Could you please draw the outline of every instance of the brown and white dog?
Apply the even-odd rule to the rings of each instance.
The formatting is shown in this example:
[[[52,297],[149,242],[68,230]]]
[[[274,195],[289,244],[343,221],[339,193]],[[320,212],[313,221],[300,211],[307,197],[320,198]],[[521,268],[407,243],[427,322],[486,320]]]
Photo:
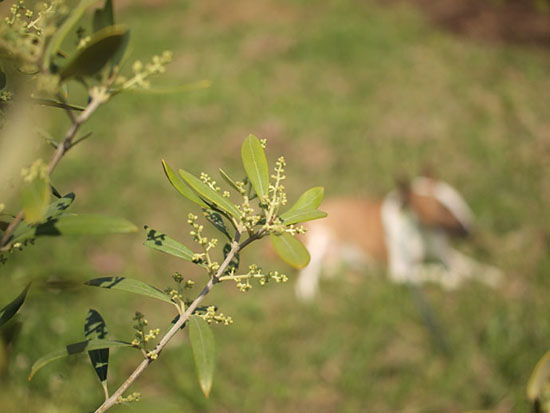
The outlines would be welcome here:
[[[386,264],[391,280],[401,283],[421,283],[427,281],[439,282],[444,288],[453,289],[467,278],[476,278],[489,285],[494,286],[500,278],[500,271],[493,267],[482,264],[452,248],[450,244],[450,238],[467,236],[471,231],[473,216],[469,207],[457,191],[446,183],[427,177],[417,177],[411,183],[391,192],[382,200],[371,200],[347,198],[333,199],[323,203],[323,208],[328,214],[327,218],[309,223],[305,241],[311,256],[310,264],[300,273],[296,287],[297,297],[305,301],[313,299],[317,292],[321,274],[331,274],[341,262],[356,267],[363,267],[373,262]]]

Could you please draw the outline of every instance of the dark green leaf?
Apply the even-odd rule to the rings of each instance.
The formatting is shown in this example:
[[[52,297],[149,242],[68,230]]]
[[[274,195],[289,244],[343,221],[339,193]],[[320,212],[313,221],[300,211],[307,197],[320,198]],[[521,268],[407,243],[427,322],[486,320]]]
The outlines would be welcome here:
[[[0,310],[0,326],[4,325],[7,322],[14,316],[23,304],[25,300],[29,288],[30,286],[30,282],[19,295],[12,301]]]
[[[90,309],[87,315],[84,327],[84,331],[86,339],[91,340],[95,339],[98,340],[104,340],[108,334],[105,322],[101,315],[95,309]],[[103,349],[91,350],[88,353],[90,360],[101,382],[105,382],[107,379],[109,356],[109,351],[108,347]]]
[[[7,79],[5,74],[4,72],[0,70],[0,90],[4,89],[7,83]]]
[[[163,160],[162,161],[163,167],[166,175],[173,187],[181,194],[189,200],[199,205],[204,208],[209,209],[209,205],[200,198],[185,182],[180,176],[176,174],[170,166]]]
[[[535,400],[539,399],[542,393],[545,386],[550,380],[550,351],[547,351],[544,355],[537,363],[531,375],[527,385],[527,397],[529,401],[534,402]]]
[[[198,178],[183,169],[179,170],[180,175],[184,180],[193,190],[197,192],[199,196],[219,209],[224,211],[234,217],[239,218],[240,214],[237,208],[227,199],[204,183]]]
[[[289,233],[284,233],[281,235],[270,234],[270,239],[275,250],[281,259],[292,267],[299,268],[305,267],[310,262],[310,256],[307,250],[301,242]]]
[[[169,303],[173,303],[168,295],[156,288],[139,280],[122,277],[99,277],[85,282],[86,285],[109,289],[119,290],[154,298]]]
[[[241,155],[244,168],[254,189],[260,200],[268,194],[269,182],[269,172],[268,165],[265,153],[259,140],[257,137],[251,134],[244,141],[241,148]]]
[[[121,26],[109,26],[93,34],[91,39],[83,48],[79,50],[69,63],[61,69],[60,74],[61,80],[73,77],[92,76],[101,70],[108,61],[112,59],[123,44],[127,29]]]
[[[103,9],[96,9],[94,13],[93,20],[93,25],[94,33],[106,27],[114,25],[114,15],[113,11],[112,0],[106,0]]]
[[[230,240],[232,240],[232,239],[226,227],[222,217],[220,214],[214,211],[204,209],[206,210],[203,210],[206,218],[215,228],[221,232]]]
[[[147,233],[147,238],[144,245],[150,248],[167,253],[169,254],[192,262],[194,253],[191,249],[160,232],[146,227]]]
[[[215,363],[215,346],[213,334],[207,322],[199,316],[192,315],[189,319],[189,335],[193,353],[198,378],[203,394],[208,397],[212,386]]]
[[[322,211],[316,210],[297,210],[290,213],[291,214],[285,213],[285,218],[281,217],[283,219],[283,223],[286,225],[309,221],[326,217],[327,213]]]
[[[48,176],[44,177],[37,177],[25,185],[22,191],[21,198],[25,222],[29,224],[32,224],[40,222],[44,220],[51,194]]]
[[[313,210],[317,209],[320,205],[323,199],[324,195],[324,187],[315,187],[308,190],[301,195],[297,201],[289,210],[282,214],[281,213],[281,218],[286,221],[286,219],[296,211],[303,210]]]
[[[122,60],[126,51],[129,42],[130,36],[130,31],[127,31],[123,36],[122,42],[121,45],[111,60],[111,70],[114,66],[119,65],[119,64]]]
[[[75,198],[75,193],[69,193],[62,197],[61,197],[54,202],[49,205],[46,211],[46,218],[54,218],[62,214],[65,210],[69,208],[73,202]]]
[[[48,99],[40,98],[31,98],[31,101],[36,104],[53,107],[60,108],[68,110],[81,111],[85,110],[85,107],[69,104]]]
[[[88,7],[98,0],[82,0],[76,7],[72,8],[70,13],[58,30],[55,33],[49,41],[44,52],[44,66],[49,70],[51,60],[57,53],[59,50],[63,41],[78,22]]]
[[[88,340],[68,345],[63,349],[49,354],[42,357],[33,364],[28,380],[30,381],[37,371],[46,365],[55,360],[72,355],[82,353],[85,351],[97,350],[99,349],[121,347],[130,347],[133,345],[127,342],[116,340]]]

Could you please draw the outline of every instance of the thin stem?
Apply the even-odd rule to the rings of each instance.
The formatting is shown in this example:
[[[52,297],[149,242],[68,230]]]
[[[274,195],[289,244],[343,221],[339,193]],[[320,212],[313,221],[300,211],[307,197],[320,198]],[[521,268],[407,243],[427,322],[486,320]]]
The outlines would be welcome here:
[[[88,105],[80,114],[77,118],[69,109],[67,112],[71,119],[71,125],[67,131],[63,140],[57,147],[48,164],[48,175],[51,175],[66,152],[74,146],[73,140],[81,125],[88,120],[91,115],[97,110],[99,106],[107,100],[108,96],[103,92],[99,91],[91,100]],[[24,218],[23,212],[21,209],[6,229],[0,241],[0,252],[8,250],[11,246],[8,241],[19,224]]]
[[[237,233],[234,241],[228,254],[216,273],[208,282],[201,292],[160,341],[153,351],[149,353],[149,357],[143,360],[126,380],[122,384],[94,413],[103,413],[118,403],[123,394],[154,360],[151,356],[151,353],[158,356],[168,343],[179,331],[213,287],[219,281],[221,276],[225,271],[234,257],[239,252],[258,237],[257,235],[250,237],[241,244],[238,243],[241,233]]]

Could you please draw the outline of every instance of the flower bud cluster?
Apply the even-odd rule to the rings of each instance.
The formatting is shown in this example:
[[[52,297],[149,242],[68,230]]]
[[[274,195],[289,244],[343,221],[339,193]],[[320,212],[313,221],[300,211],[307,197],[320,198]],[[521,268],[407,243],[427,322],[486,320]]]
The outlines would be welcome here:
[[[205,184],[207,185],[213,190],[217,192],[219,192],[221,189],[217,184],[207,173],[201,172],[200,176],[200,180]]]
[[[144,315],[140,312],[136,312],[133,318],[136,323],[133,327],[135,331],[135,338],[131,341],[132,346],[140,348],[146,351],[147,343],[155,339],[160,333],[160,329],[151,329],[146,333],[144,328],[148,325],[148,321],[144,317]]]
[[[190,232],[191,237],[192,235],[194,241],[198,243],[203,249],[203,253],[195,253],[193,256],[193,262],[200,264],[207,264],[205,265],[211,276],[214,275],[220,266],[218,262],[212,260],[209,254],[210,250],[216,247],[218,240],[214,238],[210,239],[201,235],[204,229],[203,225],[197,223],[198,216],[189,213],[187,222],[194,228]]]
[[[209,324],[213,323],[226,325],[226,326],[233,323],[232,317],[226,316],[222,313],[216,313],[216,306],[210,305],[207,309],[205,313],[198,315],[202,318]]]
[[[163,73],[165,72],[165,66],[172,61],[172,51],[164,51],[160,56],[154,55],[151,62],[145,64],[138,60],[133,63],[132,68],[134,75],[129,79],[123,76],[119,76],[116,81],[116,84],[122,89],[141,88],[146,89],[150,87],[150,82],[148,78],[153,75]]]
[[[220,281],[226,281],[231,280],[235,282],[238,289],[242,292],[246,292],[252,288],[251,280],[254,279],[258,280],[259,284],[262,286],[266,284],[270,281],[274,281],[277,283],[282,283],[288,281],[288,277],[287,276],[276,271],[271,271],[266,274],[263,272],[262,268],[254,264],[249,266],[249,272],[245,274],[236,275],[233,270],[230,274],[220,277]]]
[[[118,397],[117,402],[121,404],[121,403],[136,402],[140,400],[141,396],[142,395],[138,392],[135,392],[130,395],[125,397],[123,396]]]

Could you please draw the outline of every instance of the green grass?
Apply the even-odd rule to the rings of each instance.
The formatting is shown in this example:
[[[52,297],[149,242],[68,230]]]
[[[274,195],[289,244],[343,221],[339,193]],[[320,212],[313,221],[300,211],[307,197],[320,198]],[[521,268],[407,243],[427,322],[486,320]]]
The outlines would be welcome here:
[[[406,288],[390,284],[383,275],[368,277],[346,274],[336,280],[324,281],[317,304],[305,308],[294,299],[292,270],[289,285],[256,288],[244,295],[223,284],[208,299],[236,321],[232,327],[215,327],[219,358],[212,396],[207,400],[201,396],[187,339],[182,335],[131,389],[142,393],[145,401],[112,411],[157,412],[201,411],[224,412],[318,411],[323,412],[458,412],[486,407],[505,412],[526,412],[525,385],[533,366],[550,345],[549,255],[550,149],[549,59],[546,51],[508,46],[490,46],[461,39],[430,27],[414,9],[403,7],[386,8],[351,0],[316,2],[308,1],[210,1],[169,2],[156,9],[134,4],[118,14],[132,29],[133,56],[145,60],[166,48],[174,51],[175,61],[157,84],[164,86],[210,79],[211,88],[173,96],[124,95],[100,110],[86,128],[95,134],[66,157],[53,177],[61,192],[76,191],[75,211],[119,215],[185,240],[187,211],[197,211],[168,185],[159,162],[164,157],[172,166],[215,174],[218,167],[240,174],[239,147],[249,132],[268,139],[268,159],[286,155],[289,193],[294,197],[305,188],[324,184],[328,196],[351,193],[380,197],[393,187],[394,178],[403,173],[415,175],[429,164],[441,178],[458,187],[476,212],[478,229],[474,242],[463,246],[471,254],[502,268],[507,279],[496,291],[474,284],[449,293],[430,285],[424,290],[439,317],[451,349],[450,357],[440,354],[430,338]],[[17,345],[1,353],[0,364],[4,377],[0,399],[3,412],[57,412],[89,411],[101,402],[102,392],[85,357],[57,362],[39,372],[29,385],[25,380],[32,362],[45,353],[83,338],[83,321],[89,307],[103,313],[113,338],[131,338],[131,317],[136,308],[146,314],[152,326],[165,328],[172,309],[113,291],[84,290],[78,283],[99,274],[127,274],[164,288],[176,269],[200,282],[200,275],[187,264],[143,248],[144,231],[137,235],[43,240],[13,257],[0,270],[4,280],[0,302],[7,302],[30,280],[36,281],[20,316],[23,326]],[[112,388],[129,374],[140,358],[121,348],[111,355],[110,378]],[[70,289],[45,288],[46,279],[74,282]],[[55,127],[64,130],[60,116]],[[274,262],[265,267],[285,267]]]

